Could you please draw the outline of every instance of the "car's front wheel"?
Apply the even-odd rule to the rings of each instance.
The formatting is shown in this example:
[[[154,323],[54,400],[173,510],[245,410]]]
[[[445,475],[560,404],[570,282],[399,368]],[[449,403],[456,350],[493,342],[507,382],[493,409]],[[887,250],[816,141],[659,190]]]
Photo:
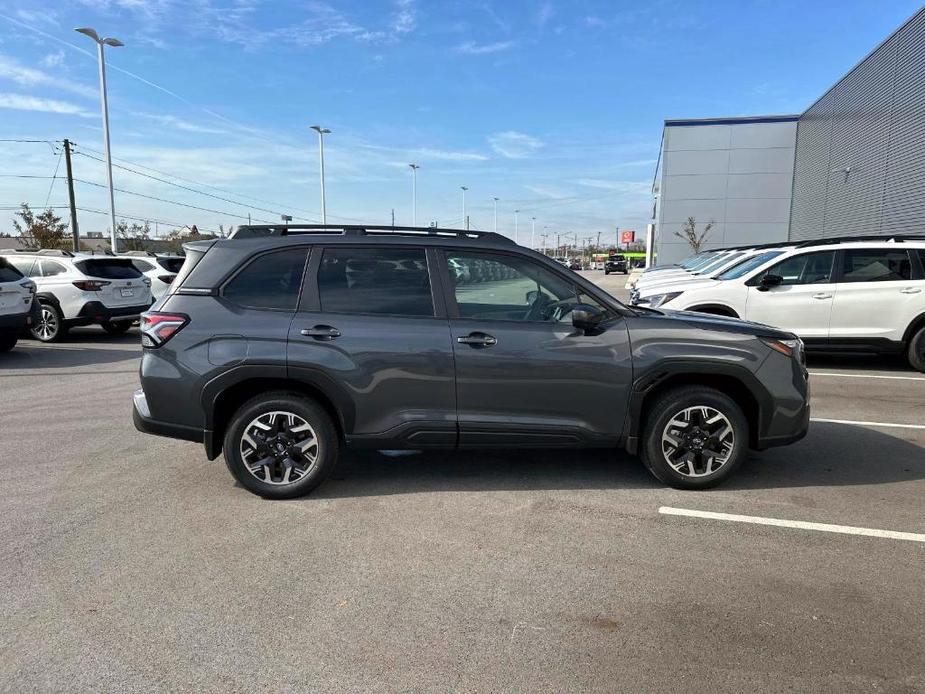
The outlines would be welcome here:
[[[908,359],[913,368],[921,372],[925,372],[925,326],[922,326],[913,336],[909,342],[908,351]]]
[[[63,338],[67,331],[63,321],[63,317],[60,311],[54,304],[42,302],[39,319],[31,326],[30,333],[36,339],[43,342],[54,342]]]
[[[641,460],[654,476],[666,484],[679,489],[703,489],[717,485],[731,474],[747,455],[749,435],[747,419],[738,404],[724,393],[708,387],[691,386],[675,389],[664,394],[648,409],[640,449]]]
[[[321,484],[336,464],[339,450],[338,432],[329,415],[318,403],[295,393],[274,392],[254,397],[242,405],[233,416],[226,431],[223,447],[226,464],[238,482],[255,494],[272,499],[287,499],[305,495]]]

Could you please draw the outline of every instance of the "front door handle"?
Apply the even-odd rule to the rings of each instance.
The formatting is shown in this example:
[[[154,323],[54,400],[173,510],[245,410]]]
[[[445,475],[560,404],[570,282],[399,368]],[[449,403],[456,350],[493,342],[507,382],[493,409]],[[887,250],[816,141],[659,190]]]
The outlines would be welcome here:
[[[317,340],[332,340],[341,336],[341,332],[337,329],[331,326],[325,325],[317,325],[307,329],[303,329],[300,331],[301,335],[313,338]]]
[[[832,298],[832,294],[826,293],[818,293],[811,296],[813,297],[811,298],[820,300]]]
[[[497,342],[496,338],[483,332],[473,332],[469,334],[470,335],[457,337],[457,343],[466,344],[474,348],[490,347],[496,344]]]
[[[899,291],[904,294],[915,294],[919,293],[923,290],[918,287],[908,287]]]

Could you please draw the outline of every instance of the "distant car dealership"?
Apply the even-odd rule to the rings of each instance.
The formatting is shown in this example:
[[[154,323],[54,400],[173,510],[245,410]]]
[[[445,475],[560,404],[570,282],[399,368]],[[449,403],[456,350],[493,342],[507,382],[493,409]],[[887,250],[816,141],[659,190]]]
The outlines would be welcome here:
[[[674,234],[689,217],[695,217],[698,229],[713,221],[705,248],[853,235],[885,235],[925,231],[925,11],[923,7],[802,114],[702,119],[666,120],[653,190],[653,246],[657,264],[674,262],[691,253],[688,244]]]

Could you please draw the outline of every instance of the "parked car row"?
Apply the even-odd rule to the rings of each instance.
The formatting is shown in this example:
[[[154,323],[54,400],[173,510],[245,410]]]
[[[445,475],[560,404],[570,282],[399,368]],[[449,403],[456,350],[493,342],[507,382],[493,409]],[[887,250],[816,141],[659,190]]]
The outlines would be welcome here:
[[[98,324],[110,334],[125,333],[166,289],[175,278],[183,259],[179,256],[130,255],[120,256],[75,253],[61,250],[22,251],[0,250],[0,352],[12,349],[21,333],[28,330],[32,337],[43,342],[54,342],[61,339],[71,327]]]
[[[898,236],[891,237],[837,238],[712,251],[694,256],[676,265],[645,272],[630,292],[633,306],[675,310],[695,311],[744,319],[773,326],[798,334],[809,349],[832,352],[904,353],[914,368],[925,373],[925,236]]]

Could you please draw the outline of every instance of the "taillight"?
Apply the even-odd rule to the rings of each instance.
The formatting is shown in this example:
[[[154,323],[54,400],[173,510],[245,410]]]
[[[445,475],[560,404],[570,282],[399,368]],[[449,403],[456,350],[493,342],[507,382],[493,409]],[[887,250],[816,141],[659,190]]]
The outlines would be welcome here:
[[[151,280],[148,278],[143,278],[142,281],[145,286],[150,287],[151,285]]]
[[[163,275],[158,276],[159,281],[169,285],[173,282],[176,277],[176,274],[167,274]]]
[[[161,347],[166,342],[189,322],[189,317],[183,314],[152,311],[141,313],[140,320],[140,328],[142,339],[142,346],[150,348]]]
[[[78,281],[73,281],[73,285],[83,291],[99,291],[104,286],[111,284],[109,281],[95,280],[80,280]]]

